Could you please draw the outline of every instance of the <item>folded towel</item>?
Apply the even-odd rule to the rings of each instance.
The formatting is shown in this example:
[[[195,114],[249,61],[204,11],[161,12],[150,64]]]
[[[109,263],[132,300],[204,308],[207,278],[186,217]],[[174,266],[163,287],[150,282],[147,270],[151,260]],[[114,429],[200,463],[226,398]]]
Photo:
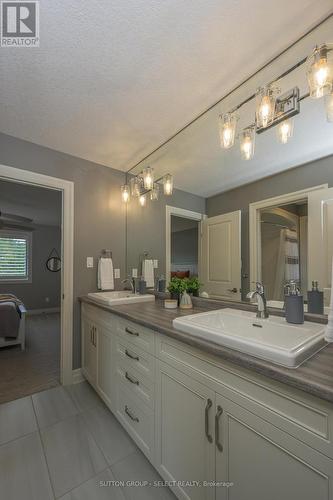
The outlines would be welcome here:
[[[100,257],[98,264],[98,289],[103,290],[114,290],[114,282],[113,263],[111,258],[106,258]]]
[[[333,285],[331,288],[331,294],[330,307],[328,315],[328,322],[325,333],[325,340],[328,342],[333,342],[333,291]],[[331,280],[333,280],[333,259],[332,262],[332,271]]]
[[[147,288],[151,288],[155,286],[154,277],[154,267],[153,260],[149,259],[145,259],[143,262],[142,267],[142,273],[144,280],[146,283]]]

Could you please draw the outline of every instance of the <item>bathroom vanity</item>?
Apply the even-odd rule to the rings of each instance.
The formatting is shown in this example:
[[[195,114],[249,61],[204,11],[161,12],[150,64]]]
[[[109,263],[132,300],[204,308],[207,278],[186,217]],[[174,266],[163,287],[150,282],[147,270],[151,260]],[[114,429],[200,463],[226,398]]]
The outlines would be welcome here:
[[[178,499],[205,500],[268,500],[333,500],[333,345],[328,345],[297,369],[288,369],[177,330],[171,324],[176,317],[206,311],[202,307],[186,312],[165,310],[159,301],[137,304],[110,306],[94,304],[89,298],[82,298],[82,370],[84,375],[165,481],[172,481],[171,487]],[[199,481],[210,486],[193,485],[190,481]]]

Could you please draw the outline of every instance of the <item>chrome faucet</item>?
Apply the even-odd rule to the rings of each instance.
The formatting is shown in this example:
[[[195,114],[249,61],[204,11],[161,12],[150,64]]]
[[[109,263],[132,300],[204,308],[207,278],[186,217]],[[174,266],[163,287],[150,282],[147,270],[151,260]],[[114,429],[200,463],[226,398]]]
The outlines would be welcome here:
[[[131,287],[132,293],[135,294],[136,292],[136,282],[134,278],[129,277],[121,281],[122,284],[130,283],[129,284]]]
[[[259,318],[264,319],[269,317],[269,314],[267,310],[267,301],[265,295],[264,285],[260,282],[256,282],[256,290],[252,291],[251,291],[247,294],[247,298],[253,299],[255,296],[257,299],[257,303],[258,307],[256,316]]]

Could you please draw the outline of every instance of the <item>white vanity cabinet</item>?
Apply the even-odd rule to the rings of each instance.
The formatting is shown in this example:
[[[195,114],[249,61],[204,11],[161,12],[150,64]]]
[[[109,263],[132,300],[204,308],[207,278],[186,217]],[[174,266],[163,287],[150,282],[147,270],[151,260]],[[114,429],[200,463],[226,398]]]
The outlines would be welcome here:
[[[82,369],[83,373],[130,435],[165,480],[175,482],[172,488],[178,499],[185,500],[302,500],[333,500],[333,408],[332,404],[240,367],[169,337],[87,304],[82,305]],[[195,487],[195,481],[212,485]]]

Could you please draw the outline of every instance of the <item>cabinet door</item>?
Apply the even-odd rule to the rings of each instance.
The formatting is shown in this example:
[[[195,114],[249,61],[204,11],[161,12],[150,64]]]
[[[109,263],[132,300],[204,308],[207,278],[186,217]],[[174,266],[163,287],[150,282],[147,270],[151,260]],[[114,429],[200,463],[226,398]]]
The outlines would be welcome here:
[[[214,479],[215,473],[214,463],[215,459],[215,449],[213,441],[213,421],[215,393],[195,380],[162,362],[158,362],[158,376],[156,402],[156,466],[164,479],[170,481],[181,481],[185,483],[174,486],[174,490],[178,498],[182,499],[201,500],[215,499],[215,492],[213,487],[197,487],[185,484],[186,481],[209,481]]]
[[[282,500],[332,500],[331,481],[330,477],[333,473],[333,461],[257,416],[218,394],[216,400],[217,419],[216,424],[216,438],[220,447],[216,446],[216,481],[230,481],[234,485],[229,487],[217,486],[216,491],[216,500]]]
[[[83,315],[81,319],[82,341],[82,366],[83,372],[88,381],[93,385],[97,384],[96,383],[97,357],[97,328],[88,318]]]
[[[110,408],[112,407],[113,397],[113,387],[114,383],[113,379],[112,354],[112,335],[110,331],[98,325],[97,332],[97,349],[98,353],[97,360],[98,358],[97,375],[97,388]]]

